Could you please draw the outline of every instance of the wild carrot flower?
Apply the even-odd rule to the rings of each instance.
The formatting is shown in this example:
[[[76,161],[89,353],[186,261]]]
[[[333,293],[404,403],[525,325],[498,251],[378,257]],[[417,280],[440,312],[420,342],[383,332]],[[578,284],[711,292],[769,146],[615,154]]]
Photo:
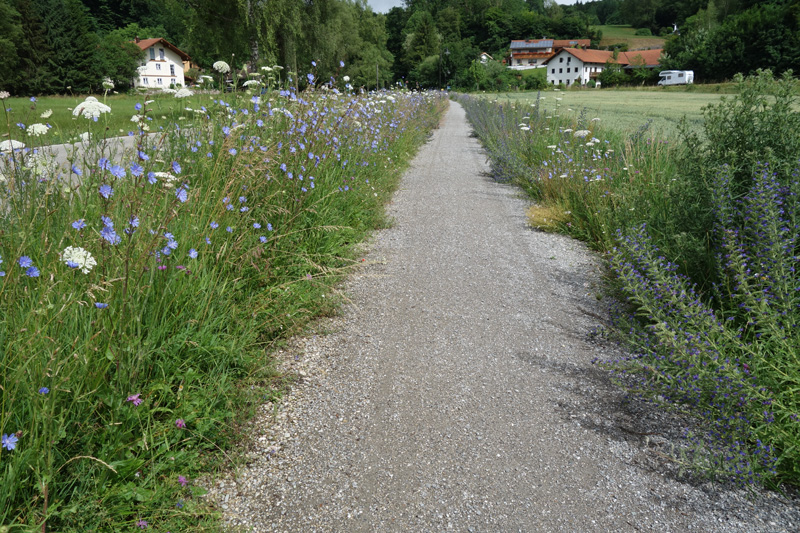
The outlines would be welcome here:
[[[27,134],[34,136],[38,136],[46,134],[49,130],[48,126],[44,124],[39,123],[35,123],[27,126]]]
[[[80,247],[67,246],[61,254],[61,259],[70,266],[69,263],[73,263],[76,265],[71,268],[80,268],[84,274],[88,274],[93,267],[97,264],[90,252]]]
[[[226,74],[230,72],[231,69],[229,65],[224,61],[216,61],[212,66],[216,71],[222,74]]]
[[[98,101],[95,97],[89,96],[73,110],[73,116],[79,116],[96,121],[101,114],[111,112],[111,108],[108,106]]]

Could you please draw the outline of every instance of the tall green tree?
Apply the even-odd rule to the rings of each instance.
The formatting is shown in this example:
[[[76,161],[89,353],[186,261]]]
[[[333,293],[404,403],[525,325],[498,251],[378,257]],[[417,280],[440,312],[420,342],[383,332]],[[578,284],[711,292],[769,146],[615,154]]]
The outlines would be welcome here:
[[[19,75],[18,67],[20,62],[17,46],[22,43],[23,35],[21,16],[9,0],[0,0],[0,90],[7,90],[16,92]]]
[[[96,52],[100,41],[95,31],[94,22],[87,9],[80,0],[42,0],[40,4],[48,49],[47,66],[53,76],[50,90],[59,93],[64,93],[69,91],[82,93],[91,92],[99,88],[103,76],[96,58]]]

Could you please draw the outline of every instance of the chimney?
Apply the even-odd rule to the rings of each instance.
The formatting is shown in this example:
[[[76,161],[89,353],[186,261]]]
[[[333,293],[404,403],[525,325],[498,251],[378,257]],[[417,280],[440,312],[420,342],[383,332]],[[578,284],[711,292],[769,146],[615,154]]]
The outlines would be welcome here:
[[[140,41],[140,37],[139,39],[138,34],[135,38],[135,43],[139,43]]]

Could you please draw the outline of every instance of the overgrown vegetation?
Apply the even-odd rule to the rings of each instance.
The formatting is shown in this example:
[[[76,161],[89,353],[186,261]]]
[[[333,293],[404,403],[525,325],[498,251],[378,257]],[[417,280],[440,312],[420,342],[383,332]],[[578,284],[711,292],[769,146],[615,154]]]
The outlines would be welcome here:
[[[797,82],[788,74],[776,80],[768,70],[738,81],[740,94],[705,108],[702,132],[685,131],[678,143],[650,138],[647,125],[630,133],[607,130],[584,114],[568,114],[559,106],[498,106],[477,99],[461,98],[477,131],[489,151],[498,177],[520,183],[542,206],[562,213],[551,225],[606,252],[620,292],[632,312],[617,315],[617,333],[635,354],[622,360],[600,361],[633,396],[686,414],[696,421],[687,431],[686,448],[675,460],[687,461],[696,473],[743,484],[800,484],[800,399],[800,338],[797,327],[800,314],[797,271],[800,206],[800,145],[794,132],[800,127],[800,114],[797,110]]]
[[[12,530],[90,531],[153,528],[164,532],[215,529],[214,511],[200,499],[195,477],[222,460],[229,443],[242,437],[233,429],[250,407],[279,396],[284,377],[275,374],[267,351],[272,342],[298,331],[311,317],[334,310],[332,286],[358,260],[353,247],[368,231],[384,224],[383,208],[405,162],[437,123],[445,102],[435,95],[407,92],[354,94],[334,80],[320,82],[311,71],[305,78],[311,88],[301,93],[292,87],[196,100],[190,118],[149,136],[145,132],[152,105],[145,95],[134,109],[135,149],[122,152],[103,124],[109,108],[96,99],[80,103],[78,125],[94,139],[59,166],[36,150],[48,142],[48,127],[40,123],[25,125],[24,148],[7,140],[0,144],[0,432],[0,523]],[[17,113],[13,103],[5,115],[8,129],[19,128],[10,117]],[[37,102],[23,102],[38,117]],[[5,109],[8,95],[0,92]]]

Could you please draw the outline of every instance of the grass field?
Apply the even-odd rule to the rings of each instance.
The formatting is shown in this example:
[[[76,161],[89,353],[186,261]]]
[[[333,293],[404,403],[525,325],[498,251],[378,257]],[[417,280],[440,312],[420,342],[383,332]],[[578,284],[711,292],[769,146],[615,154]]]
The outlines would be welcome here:
[[[626,25],[601,25],[594,27],[602,32],[602,37],[600,44],[601,47],[609,46],[614,44],[623,43],[628,43],[630,50],[650,48],[660,48],[664,46],[665,38],[654,36],[639,36],[635,35],[636,29]]]
[[[689,124],[695,127],[702,123],[702,107],[719,102],[721,95],[695,92],[663,90],[603,90],[549,91],[543,94],[545,108],[578,116],[584,109],[589,119],[599,117],[605,127],[628,131],[636,130],[651,119],[650,129],[658,137],[669,137],[675,135],[679,123],[684,116]],[[501,101],[519,101],[530,100],[532,104],[539,93],[529,92],[525,93],[506,93],[490,95]]]
[[[73,110],[85,100],[86,94],[72,96],[54,96],[40,97],[33,100],[26,98],[11,98],[4,100],[7,124],[1,128],[0,141],[10,138],[26,143],[26,131],[22,126],[27,127],[35,123],[47,124],[51,127],[46,135],[39,139],[39,143],[50,144],[71,142],[86,124],[85,118],[73,116]],[[154,94],[109,94],[108,96],[96,95],[97,100],[105,103],[112,108],[112,112],[102,115],[98,122],[106,127],[110,136],[125,135],[130,131],[137,131],[136,124],[131,122],[131,117],[137,114],[135,107],[137,103],[152,102],[147,106],[151,111],[148,124],[151,131],[194,118],[194,112],[186,110],[198,107],[209,100],[208,95],[199,94],[186,98],[176,98],[172,95],[158,91]],[[43,117],[51,110],[52,114]]]

